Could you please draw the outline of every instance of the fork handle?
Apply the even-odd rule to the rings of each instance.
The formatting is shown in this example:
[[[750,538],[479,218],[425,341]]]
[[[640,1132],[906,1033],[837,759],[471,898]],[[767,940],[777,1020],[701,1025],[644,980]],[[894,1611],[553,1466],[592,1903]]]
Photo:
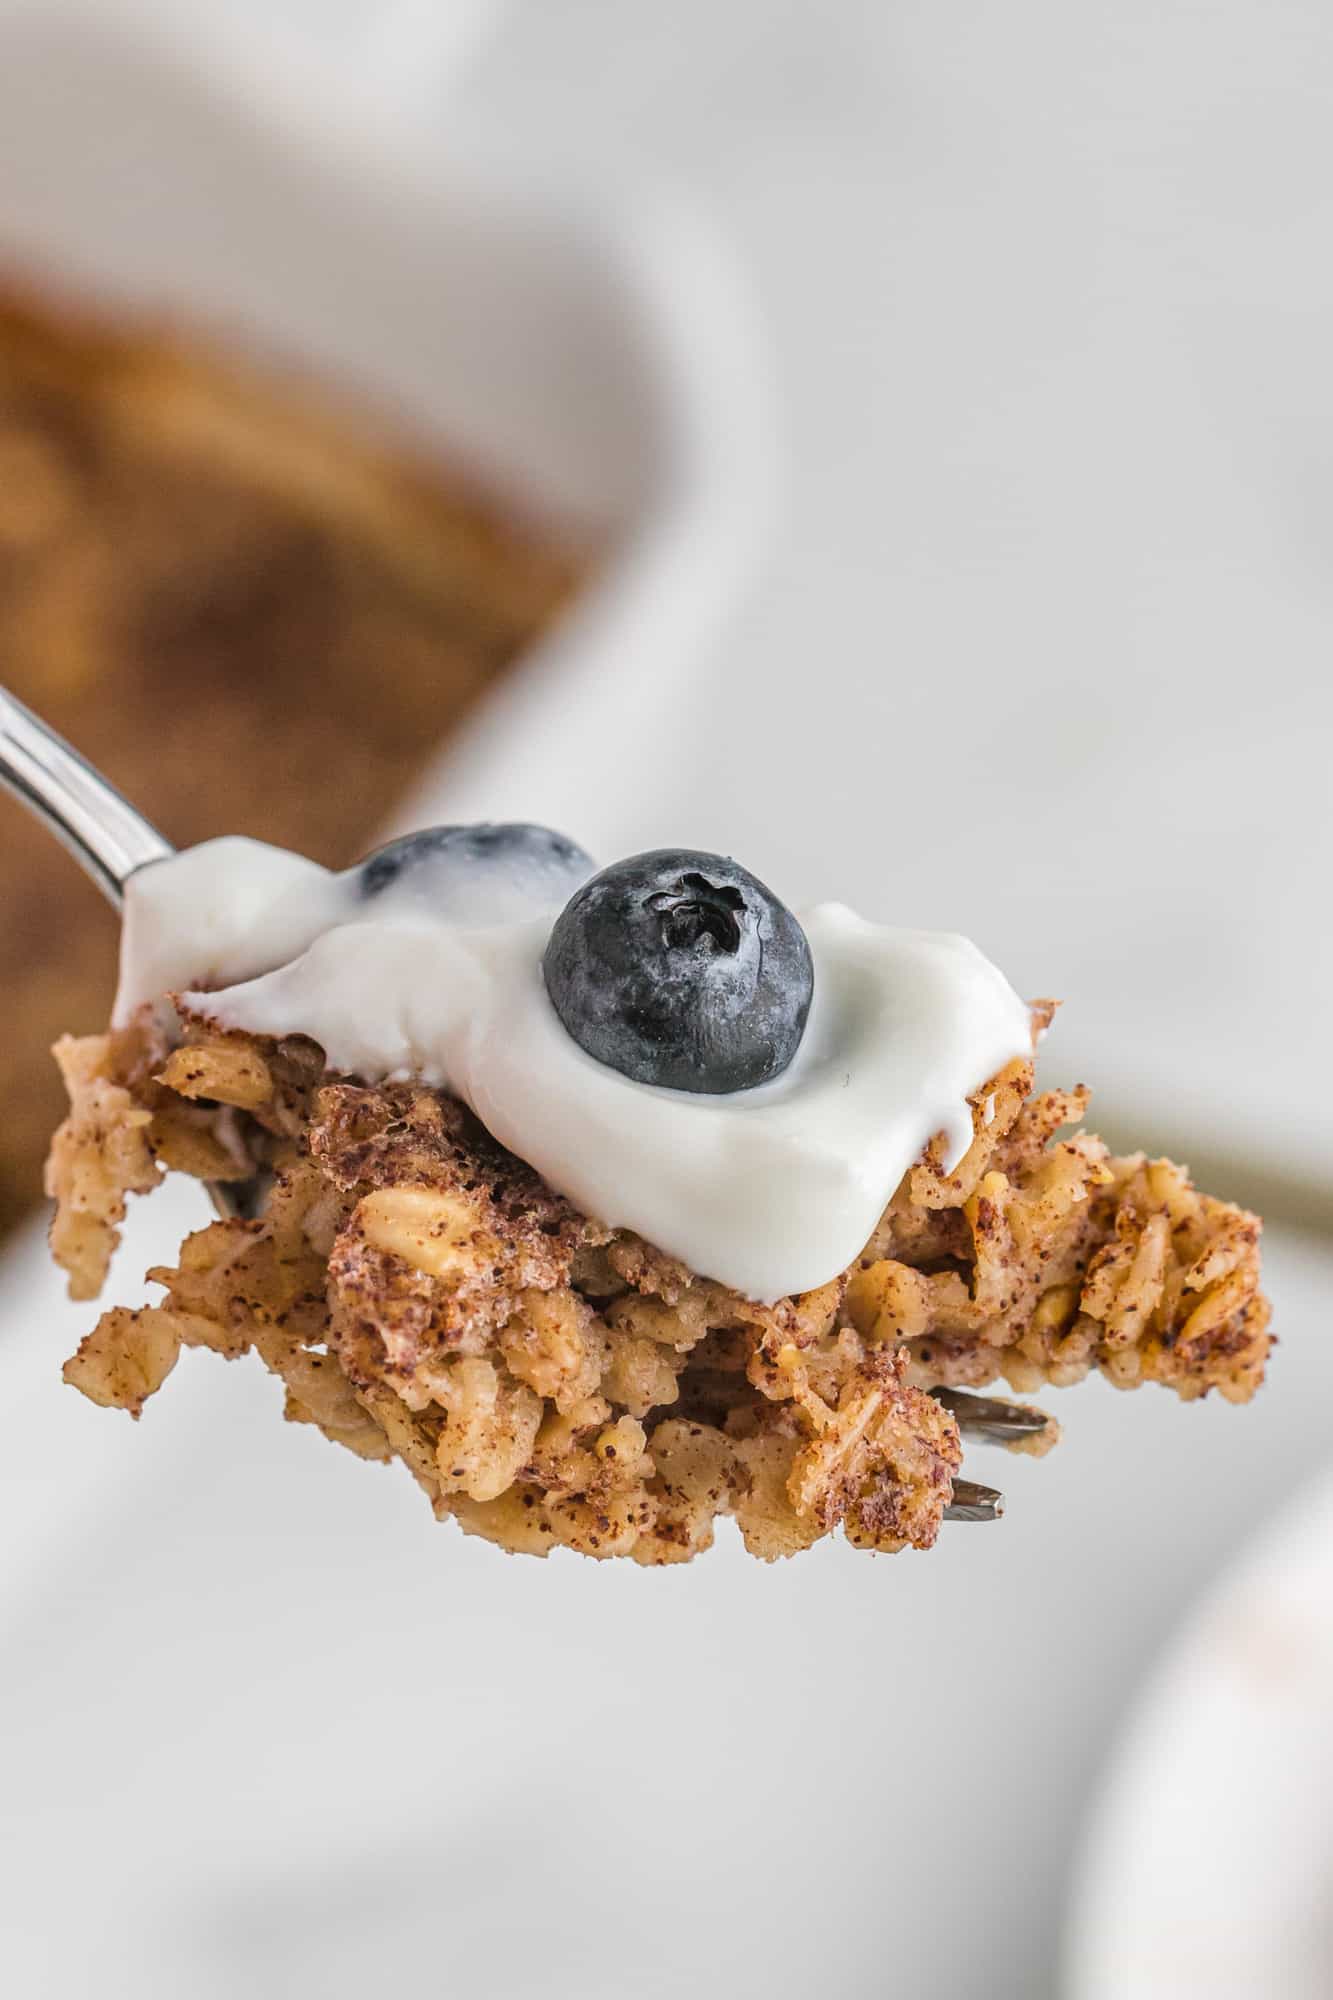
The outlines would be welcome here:
[[[121,907],[125,882],[138,867],[167,857],[174,851],[170,844],[100,773],[6,689],[0,685],[0,784],[43,820],[95,882],[116,909]]]

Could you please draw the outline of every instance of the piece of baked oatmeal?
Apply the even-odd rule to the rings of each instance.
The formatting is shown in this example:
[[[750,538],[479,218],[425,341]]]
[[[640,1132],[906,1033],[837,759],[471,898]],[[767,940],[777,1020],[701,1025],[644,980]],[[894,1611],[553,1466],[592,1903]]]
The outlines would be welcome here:
[[[65,1367],[65,1378],[97,1402],[139,1413],[187,1345],[235,1358],[253,1349],[285,1385],[285,1414],[367,1458],[403,1460],[440,1515],[513,1551],[542,1554],[555,1546],[651,1564],[685,1561],[711,1544],[718,1516],[734,1516],[747,1549],[764,1560],[796,1553],[839,1526],[855,1545],[884,1552],[933,1544],[961,1459],[958,1424],[931,1389],[1004,1380],[1020,1391],[1075,1382],[1096,1368],[1121,1388],[1156,1381],[1184,1396],[1247,1401],[1262,1380],[1269,1344],[1267,1303],[1259,1291],[1259,1220],[1203,1193],[1171,1162],[1114,1156],[1080,1125],[1086,1090],[1034,1092],[1032,1060],[1017,1056],[969,1095],[972,1141],[948,1171],[941,1138],[906,1173],[859,1257],[819,1287],[762,1304],[574,1208],[445,1091],[411,1080],[368,1083],[330,1068],[314,1040],[220,1030],[189,1005],[164,1028],[163,1010],[146,1004],[115,1031],[58,1045],[71,1103],[48,1163],[53,1248],[79,1298],[100,1290],[129,1192],[148,1192],[168,1168],[227,1183],[262,1174],[254,1218],[215,1221],[186,1240],[176,1265],[150,1274],[166,1291],[161,1305],[107,1311]],[[1053,1010],[1040,1004],[1031,1012],[1034,1042]],[[1049,1424],[1028,1447],[1043,1450],[1057,1433]]]

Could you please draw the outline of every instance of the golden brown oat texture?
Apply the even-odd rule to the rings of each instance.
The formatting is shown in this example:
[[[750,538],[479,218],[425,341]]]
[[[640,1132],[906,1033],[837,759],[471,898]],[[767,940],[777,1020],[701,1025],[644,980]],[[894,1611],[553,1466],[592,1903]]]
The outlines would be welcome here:
[[[933,1545],[961,1460],[958,1425],[930,1389],[1005,1380],[1020,1391],[1074,1382],[1096,1368],[1122,1388],[1156,1380],[1185,1396],[1247,1401],[1261,1381],[1269,1343],[1255,1217],[1204,1195],[1170,1162],[1116,1157],[1080,1126],[1086,1090],[1034,1092],[1032,1062],[1016,1060],[974,1095],[972,1147],[951,1172],[933,1143],[900,1185],[857,1264],[815,1291],[762,1306],[576,1211],[447,1095],[409,1082],[370,1086],[325,1072],[319,1048],[300,1037],[274,1044],[188,1022],[184,1044],[168,1049],[146,1012],[128,1032],[61,1044],[71,1110],[52,1147],[53,1247],[81,1297],[101,1284],[127,1193],[151,1188],[164,1164],[205,1176],[268,1170],[272,1185],[258,1220],[217,1222],[186,1240],[177,1265],[150,1274],[165,1290],[159,1307],[106,1313],[65,1370],[92,1399],[138,1413],[187,1345],[234,1357],[253,1349],[285,1385],[286,1413],[365,1457],[402,1460],[440,1515],[511,1550],[544,1555],[556,1546],[653,1565],[685,1561],[710,1546],[718,1517],[734,1517],[747,1549],[764,1560],[792,1554],[839,1528],[856,1547],[887,1552]]]

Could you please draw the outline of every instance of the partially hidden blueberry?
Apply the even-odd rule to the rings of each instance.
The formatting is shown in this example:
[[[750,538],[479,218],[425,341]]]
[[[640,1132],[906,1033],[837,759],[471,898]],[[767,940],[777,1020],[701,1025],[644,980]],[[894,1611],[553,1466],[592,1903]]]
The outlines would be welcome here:
[[[762,882],[730,858],[699,851],[663,849],[637,855],[603,870],[575,892],[554,925],[543,959],[544,980],[553,1006],[565,1029],[590,1056],[638,1082],[698,1093],[720,1094],[748,1089],[782,1074],[800,1046],[813,995],[813,968],[808,942],[798,920]]]
[[[560,905],[593,871],[596,863],[577,843],[553,829],[529,823],[483,823],[441,826],[410,833],[373,852],[351,872],[361,900],[386,898],[420,904],[448,920],[463,923],[505,922]]]

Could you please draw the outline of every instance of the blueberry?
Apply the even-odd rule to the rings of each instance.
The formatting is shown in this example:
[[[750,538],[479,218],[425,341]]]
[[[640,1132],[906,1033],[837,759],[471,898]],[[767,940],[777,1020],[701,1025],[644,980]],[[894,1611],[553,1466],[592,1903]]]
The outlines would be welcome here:
[[[411,833],[377,850],[351,871],[358,895],[364,900],[386,898],[397,904],[421,905],[453,922],[482,924],[508,921],[559,905],[596,867],[591,857],[571,839],[549,828],[529,823],[484,823],[442,826]]]
[[[698,1093],[724,1093],[748,1089],[782,1073],[799,1048],[813,995],[813,969],[808,942],[798,921],[765,885],[731,859],[699,851],[657,849],[607,867],[576,891],[554,925],[542,962],[547,992],[564,1028],[587,1053],[635,1081]]]

